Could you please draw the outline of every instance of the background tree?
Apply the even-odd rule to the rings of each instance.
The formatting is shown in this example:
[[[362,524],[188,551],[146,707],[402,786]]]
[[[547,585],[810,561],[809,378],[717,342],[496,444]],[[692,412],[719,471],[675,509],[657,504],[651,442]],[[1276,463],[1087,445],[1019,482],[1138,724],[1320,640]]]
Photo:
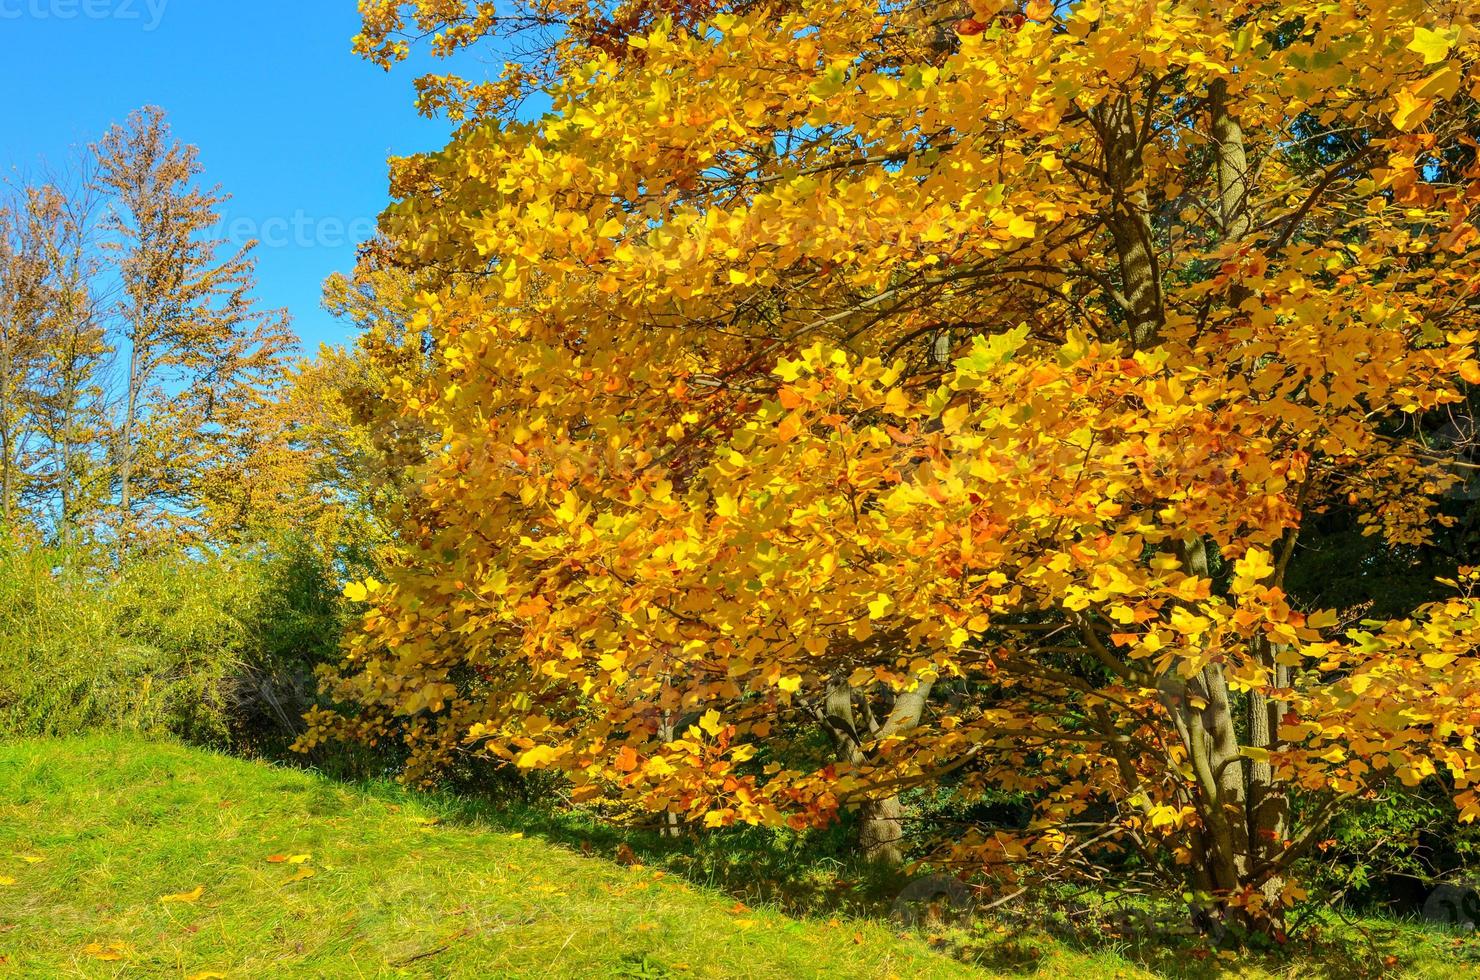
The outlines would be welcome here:
[[[223,241],[212,237],[225,196],[195,186],[201,170],[196,149],[173,141],[161,110],[148,107],[113,129],[97,144],[98,184],[116,202],[108,227],[121,285],[117,314],[127,365],[114,450],[120,532],[126,542],[153,531],[187,523],[192,504],[209,499],[220,505],[229,488],[243,486],[248,458],[263,439],[263,390],[280,370],[292,341],[282,312],[258,312],[250,295],[254,267],[251,242],[221,260]]]

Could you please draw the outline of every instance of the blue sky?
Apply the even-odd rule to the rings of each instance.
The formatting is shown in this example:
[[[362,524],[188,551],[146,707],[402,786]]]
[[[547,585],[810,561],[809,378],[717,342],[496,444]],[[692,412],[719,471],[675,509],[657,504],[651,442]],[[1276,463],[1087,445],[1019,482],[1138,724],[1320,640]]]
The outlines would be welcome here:
[[[347,339],[348,332],[319,309],[320,283],[332,272],[353,267],[355,233],[363,233],[387,202],[386,158],[442,147],[450,130],[444,122],[421,119],[412,107],[414,67],[406,65],[388,74],[349,52],[357,23],[356,0],[0,0],[0,90],[7,94],[0,115],[0,164],[8,174],[35,175],[45,163],[59,165],[137,107],[153,103],[167,110],[177,138],[200,147],[206,183],[216,183],[233,196],[223,234],[270,239],[259,250],[259,297],[265,306],[289,308],[306,348]]]

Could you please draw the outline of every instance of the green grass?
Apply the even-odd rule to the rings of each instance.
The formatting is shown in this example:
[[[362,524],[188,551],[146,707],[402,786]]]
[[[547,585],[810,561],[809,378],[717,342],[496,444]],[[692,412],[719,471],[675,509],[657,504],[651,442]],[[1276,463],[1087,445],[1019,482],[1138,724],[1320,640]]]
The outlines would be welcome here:
[[[1231,962],[1183,937],[1125,942],[1113,936],[1077,937],[1052,928],[1048,917],[1026,909],[932,938],[901,936],[868,900],[832,902],[860,913],[832,912],[821,897],[828,882],[797,853],[752,853],[752,869],[742,849],[726,857],[532,808],[497,809],[448,796],[424,796],[388,786],[354,786],[303,772],[119,736],[0,744],[0,977],[752,977],[1050,977],[1060,980],[1147,977],[1473,977],[1480,952],[1473,940],[1389,922],[1365,923],[1359,932],[1334,924],[1295,958],[1243,957]],[[195,901],[160,901],[199,890]],[[944,956],[946,947],[975,966]]]
[[[795,921],[773,910],[740,908],[732,897],[699,888],[651,868],[622,866],[529,836],[459,820],[434,800],[345,786],[310,774],[227,758],[173,745],[95,738],[0,745],[0,883],[0,926],[0,976],[221,976],[650,977],[965,977],[986,975],[897,936],[882,923]],[[204,887],[197,902],[160,901]],[[306,855],[304,863],[270,863],[268,857]]]

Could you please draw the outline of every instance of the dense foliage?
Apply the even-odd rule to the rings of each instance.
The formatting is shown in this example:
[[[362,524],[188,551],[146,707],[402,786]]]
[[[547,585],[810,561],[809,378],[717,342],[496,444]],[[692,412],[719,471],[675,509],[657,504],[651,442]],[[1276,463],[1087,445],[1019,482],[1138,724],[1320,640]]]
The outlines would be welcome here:
[[[1432,784],[1473,820],[1480,708],[1480,608],[1465,554],[1440,559],[1464,473],[1466,390],[1477,382],[1480,165],[1475,154],[1480,28],[1468,3],[1083,0],[1073,4],[846,0],[458,3],[367,2],[360,51],[390,65],[421,35],[442,55],[480,46],[524,52],[496,82],[423,78],[422,105],[466,121],[446,151],[399,162],[381,267],[413,277],[434,362],[388,380],[407,430],[432,434],[393,575],[350,590],[371,608],[333,691],[345,710],[316,714],[310,739],[403,740],[416,778],[472,754],[568,774],[580,799],[607,798],[700,824],[824,825],[859,808],[870,850],[898,855],[902,788],[944,786],[964,800],[1017,798],[1026,819],[983,812],[934,840],[933,859],[1011,886],[1027,877],[1109,883],[1186,897],[1202,921],[1279,934],[1284,909],[1305,896],[1296,874],[1342,813],[1393,788]],[[1323,569],[1344,588],[1296,590],[1291,569],[1313,582],[1308,556],[1354,535],[1363,567]],[[1449,581],[1398,608],[1374,566],[1436,568]],[[520,116],[533,95],[550,100],[542,118]]]
[[[333,657],[342,620],[334,582],[298,548],[267,557],[227,555],[208,557],[169,553],[132,559],[115,572],[77,550],[0,547],[0,738],[77,735],[95,731],[126,731],[183,738],[197,743],[253,751],[281,751],[301,730],[300,716],[314,701],[313,668]]]

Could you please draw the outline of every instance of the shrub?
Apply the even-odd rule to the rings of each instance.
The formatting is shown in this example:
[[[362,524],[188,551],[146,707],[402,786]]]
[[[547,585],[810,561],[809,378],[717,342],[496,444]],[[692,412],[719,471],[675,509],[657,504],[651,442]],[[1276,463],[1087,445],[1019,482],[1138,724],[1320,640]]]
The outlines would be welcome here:
[[[243,629],[228,607],[236,576],[228,562],[168,556],[139,560],[115,572],[106,571],[82,553],[37,548],[0,551],[0,736],[67,735],[103,729],[174,735],[207,744],[223,744],[230,739],[225,707],[228,682],[238,667]]]
[[[107,729],[170,736],[201,744],[275,754],[296,736],[301,713],[311,705],[313,667],[334,655],[343,627],[330,571],[306,546],[290,542],[248,554],[168,553],[134,558],[116,567],[83,552],[40,547],[0,549],[0,737],[66,736]]]

